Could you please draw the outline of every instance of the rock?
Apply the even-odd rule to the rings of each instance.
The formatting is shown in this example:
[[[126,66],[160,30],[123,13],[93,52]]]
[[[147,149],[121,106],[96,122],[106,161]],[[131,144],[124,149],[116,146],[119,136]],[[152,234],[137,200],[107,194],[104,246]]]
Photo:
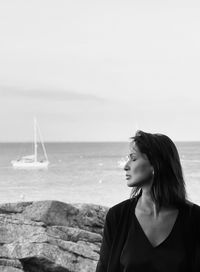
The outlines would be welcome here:
[[[22,272],[25,270],[18,269],[13,267],[5,266],[7,267],[3,266],[0,265],[0,271],[3,272]]]
[[[99,252],[102,239],[102,232],[105,218],[108,208],[102,206],[90,204],[69,204],[56,201],[38,201],[36,202],[31,202],[9,203],[0,205],[0,271],[13,272],[89,272],[95,271],[97,262],[99,257]]]
[[[26,207],[32,204],[32,202],[19,202],[17,203],[9,203],[1,204],[0,207],[0,213],[6,213],[4,214],[15,213],[19,213],[23,211]]]
[[[15,259],[16,260],[8,259],[2,259],[4,258],[0,259],[0,271],[5,272],[20,272],[24,271],[23,268],[23,267],[20,261]]]

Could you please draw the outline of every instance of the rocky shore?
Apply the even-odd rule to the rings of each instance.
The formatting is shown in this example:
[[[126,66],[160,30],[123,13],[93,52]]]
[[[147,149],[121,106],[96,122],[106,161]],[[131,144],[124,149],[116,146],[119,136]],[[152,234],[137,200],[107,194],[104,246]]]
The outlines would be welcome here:
[[[95,271],[96,266],[99,256],[99,251],[102,239],[102,232],[106,213],[109,208],[91,204],[69,204],[57,201],[38,201],[36,202],[31,202],[9,203],[0,205],[0,272],[91,272]]]

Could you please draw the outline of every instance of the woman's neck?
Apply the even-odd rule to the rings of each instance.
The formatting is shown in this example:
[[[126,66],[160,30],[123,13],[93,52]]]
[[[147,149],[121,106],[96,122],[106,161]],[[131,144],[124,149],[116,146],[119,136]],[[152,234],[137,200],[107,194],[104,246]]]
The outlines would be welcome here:
[[[142,188],[142,193],[137,202],[137,209],[141,211],[142,213],[155,218],[156,219],[159,215],[162,212],[166,212],[171,211],[177,209],[177,207],[168,205],[169,206],[163,206],[159,207],[155,202],[152,197],[150,188],[146,187],[144,188]]]
[[[159,213],[159,212],[158,208],[156,204],[153,200],[151,196],[150,192],[143,190],[141,197],[138,200],[137,207],[139,210],[147,215],[152,215],[153,217],[157,217]]]

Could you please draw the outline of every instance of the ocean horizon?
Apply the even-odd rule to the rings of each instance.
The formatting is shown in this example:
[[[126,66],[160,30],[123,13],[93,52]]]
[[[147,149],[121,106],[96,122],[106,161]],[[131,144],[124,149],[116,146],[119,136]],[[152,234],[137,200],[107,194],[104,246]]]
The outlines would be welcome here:
[[[12,169],[11,161],[26,155],[30,155],[33,150],[33,143],[29,142],[1,142],[0,145],[0,183],[1,187],[0,194],[0,203],[27,201],[52,200],[62,201],[68,203],[92,203],[107,206],[111,206],[129,198],[131,189],[126,184],[125,173],[123,169],[128,152],[129,146],[128,142],[118,142],[100,141],[87,142],[46,142],[45,145],[50,163],[48,169],[38,170],[32,170]],[[186,185],[186,190],[188,195],[188,199],[200,205],[200,141],[180,141],[175,143],[178,149],[183,169]],[[39,154],[42,153],[39,145],[38,150]]]

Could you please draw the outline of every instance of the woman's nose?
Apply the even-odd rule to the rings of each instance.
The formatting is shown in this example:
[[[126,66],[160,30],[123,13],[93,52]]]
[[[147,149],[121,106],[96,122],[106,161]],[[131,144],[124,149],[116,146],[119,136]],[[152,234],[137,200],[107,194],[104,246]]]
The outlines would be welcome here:
[[[128,163],[127,161],[124,167],[124,170],[127,171],[131,168],[129,167]]]

